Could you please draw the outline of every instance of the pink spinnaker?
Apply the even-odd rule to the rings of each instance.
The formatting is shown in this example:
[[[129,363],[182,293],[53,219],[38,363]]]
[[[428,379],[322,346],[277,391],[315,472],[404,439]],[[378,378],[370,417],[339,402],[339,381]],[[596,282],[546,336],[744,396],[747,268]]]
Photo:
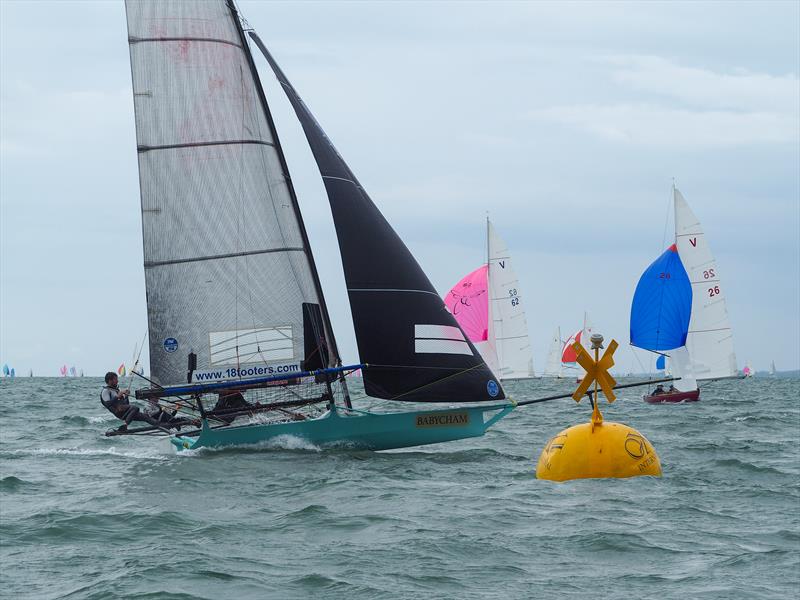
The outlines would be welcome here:
[[[483,265],[459,281],[447,294],[445,302],[447,308],[454,316],[461,327],[470,340],[474,342],[486,341],[488,337],[488,317],[489,313],[488,300],[488,265]]]

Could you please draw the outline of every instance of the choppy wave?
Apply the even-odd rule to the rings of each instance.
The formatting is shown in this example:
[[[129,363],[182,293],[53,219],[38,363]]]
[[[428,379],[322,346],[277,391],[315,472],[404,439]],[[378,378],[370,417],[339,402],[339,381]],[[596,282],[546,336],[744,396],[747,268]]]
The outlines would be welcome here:
[[[800,381],[790,389],[782,382],[720,382],[696,404],[651,407],[632,395],[603,408],[606,419],[633,425],[649,438],[664,464],[664,478],[575,481],[558,485],[535,479],[536,459],[550,436],[589,417],[588,407],[565,400],[516,410],[482,437],[434,446],[377,453],[349,448],[319,448],[297,437],[285,436],[255,446],[175,452],[164,437],[105,438],[103,434],[114,417],[97,405],[98,380],[73,381],[67,386],[57,379],[2,386],[3,402],[13,407],[2,416],[0,455],[0,529],[4,595],[21,598],[310,598],[534,598],[775,598],[792,597],[800,585],[800,491],[797,428],[800,423]],[[509,384],[509,391],[518,401],[564,391],[570,384],[536,381]],[[37,395],[62,398],[58,404],[38,402]]]

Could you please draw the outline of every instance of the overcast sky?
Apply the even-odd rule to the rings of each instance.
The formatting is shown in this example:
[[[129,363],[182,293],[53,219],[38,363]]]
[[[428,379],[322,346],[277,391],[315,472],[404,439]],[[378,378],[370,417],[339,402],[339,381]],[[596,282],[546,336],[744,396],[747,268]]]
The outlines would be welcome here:
[[[629,3],[239,3],[244,16],[259,33],[360,180],[442,293],[484,260],[486,210],[510,247],[525,303],[537,370],[542,368],[550,334],[560,324],[564,336],[579,327],[586,309],[598,331],[621,342],[617,363],[622,370],[641,370],[627,346],[630,300],[640,273],[661,253],[673,177],[704,227],[725,287],[739,365],[800,369],[800,2]],[[146,329],[137,161],[124,7],[122,2],[20,2],[0,0],[0,200],[0,359],[24,374],[55,375],[63,363],[97,375],[128,361]],[[358,360],[325,192],[298,123],[263,61],[258,63],[289,161],[345,361]]]

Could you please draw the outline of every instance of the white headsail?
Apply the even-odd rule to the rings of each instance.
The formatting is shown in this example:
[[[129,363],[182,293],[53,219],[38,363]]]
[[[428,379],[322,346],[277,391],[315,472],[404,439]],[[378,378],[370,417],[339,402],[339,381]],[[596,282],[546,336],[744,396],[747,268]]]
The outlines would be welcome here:
[[[546,362],[545,369],[543,373],[544,377],[555,377],[557,378],[562,376],[562,366],[561,359],[563,343],[561,339],[560,328],[559,326],[555,331],[551,339]]]
[[[724,292],[716,262],[710,250],[700,223],[679,191],[674,188],[675,236],[678,253],[689,278],[692,288],[692,299],[691,316],[686,346],[690,357],[694,375],[699,381],[737,376],[736,360]]]
[[[532,355],[525,312],[517,276],[513,269],[507,246],[487,219],[488,251],[488,276],[490,297],[489,316],[489,338],[494,340],[499,366],[498,376],[502,380],[534,377]]]

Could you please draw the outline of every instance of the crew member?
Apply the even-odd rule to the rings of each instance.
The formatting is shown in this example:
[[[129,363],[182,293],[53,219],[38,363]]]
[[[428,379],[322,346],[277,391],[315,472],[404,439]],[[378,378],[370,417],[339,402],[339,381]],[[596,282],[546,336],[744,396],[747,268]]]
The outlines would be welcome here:
[[[126,431],[129,424],[133,421],[143,421],[155,426],[161,427],[161,423],[157,420],[141,412],[138,407],[132,406],[129,401],[129,390],[120,390],[118,386],[118,377],[116,373],[112,372],[108,372],[105,376],[105,385],[101,392],[101,403],[118,418],[125,422],[117,429],[120,431]]]

